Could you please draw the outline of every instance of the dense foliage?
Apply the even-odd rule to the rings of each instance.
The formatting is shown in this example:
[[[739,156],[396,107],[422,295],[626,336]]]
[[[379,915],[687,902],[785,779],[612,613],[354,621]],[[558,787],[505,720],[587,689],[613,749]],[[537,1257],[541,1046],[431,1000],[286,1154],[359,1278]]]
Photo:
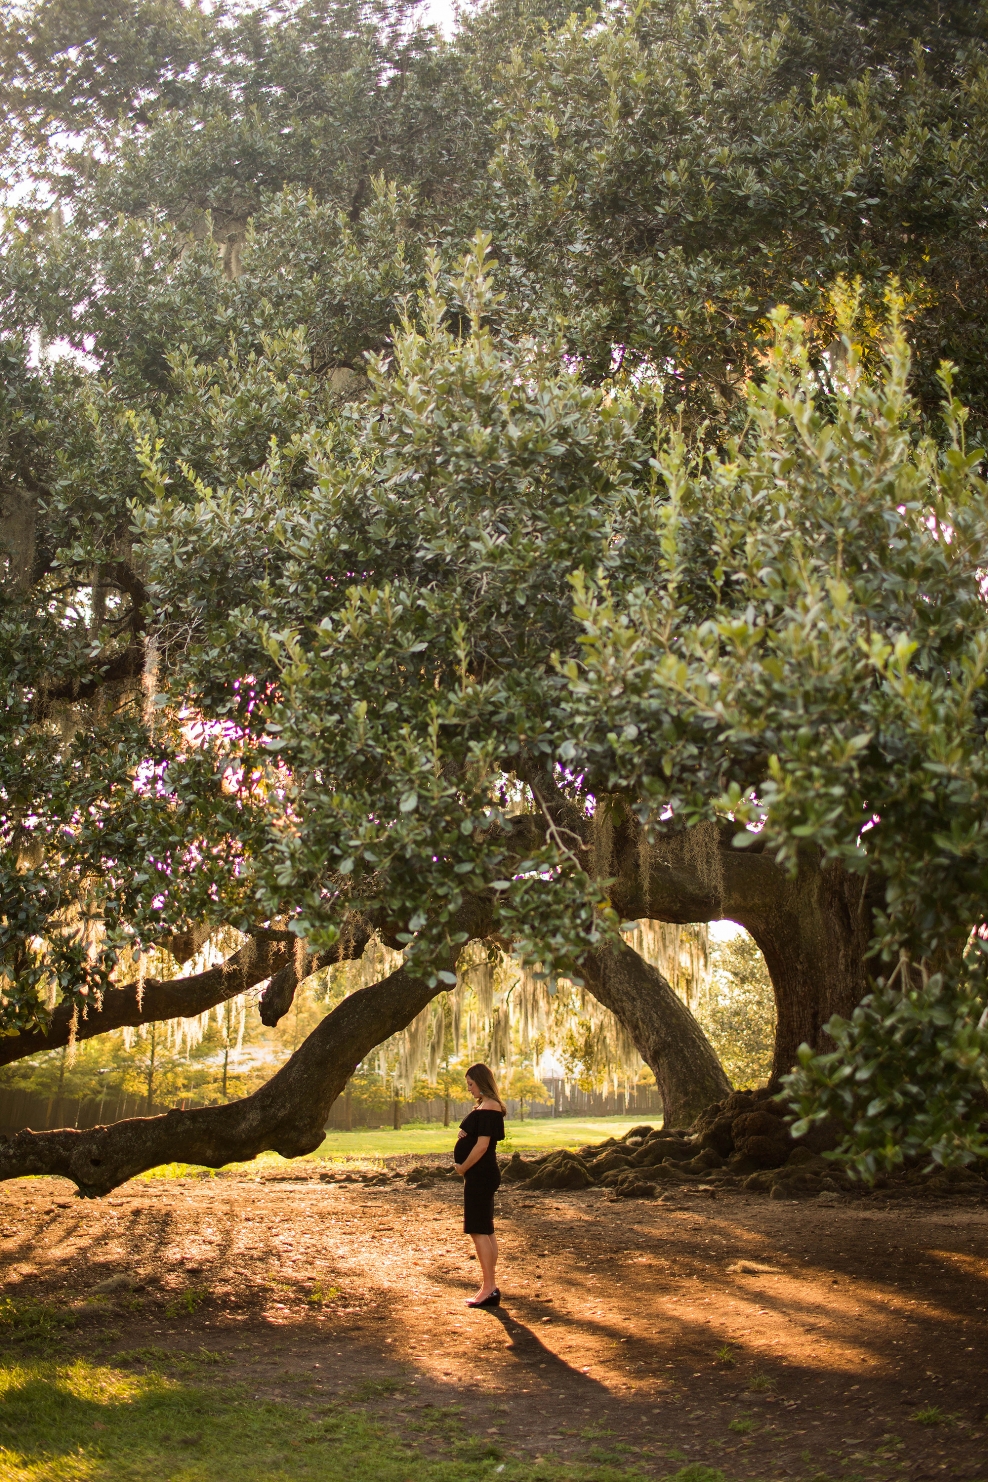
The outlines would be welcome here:
[[[629,601],[616,605],[599,585],[581,592],[577,608],[585,623],[582,661],[569,664],[575,699],[612,762],[610,785],[633,791],[650,812],[706,810],[714,800],[727,816],[757,827],[736,840],[746,848],[759,836],[792,864],[809,843],[865,879],[874,871],[886,882],[876,967],[884,986],[840,1031],[841,1054],[807,1061],[792,1083],[808,1113],[827,1107],[852,1124],[865,1157],[895,1158],[897,1147],[951,1142],[960,1118],[975,1146],[986,1067],[984,1033],[976,1027],[984,1002],[984,966],[980,935],[988,858],[983,847],[986,636],[982,563],[988,524],[988,488],[979,472],[984,452],[965,443],[965,417],[944,370],[944,441],[918,435],[917,410],[907,391],[909,357],[893,309],[885,368],[866,377],[849,321],[828,391],[808,369],[800,328],[779,316],[777,341],[763,382],[748,393],[753,433],[718,454],[691,458],[675,440],[660,458],[669,492],[662,566]],[[709,577],[701,606],[683,598],[699,568]]]
[[[121,9],[50,0],[4,13],[1,58],[7,167],[38,187],[9,215],[0,270],[0,478],[9,558],[0,611],[4,698],[0,759],[2,1015],[8,1033],[31,1029],[65,996],[83,1012],[152,941],[199,923],[286,922],[315,947],[332,948],[354,912],[386,925],[436,987],[448,982],[466,900],[491,897],[491,931],[550,972],[570,971],[620,924],[587,844],[559,824],[559,798],[588,815],[622,807],[659,832],[730,817],[790,866],[807,850],[884,885],[871,1000],[841,1029],[836,1059],[807,1058],[792,1086],[806,1116],[838,1109],[866,1168],[915,1147],[963,1158],[977,1147],[985,1055],[980,961],[968,938],[983,920],[984,487],[962,404],[983,416],[988,78],[984,7],[831,3],[648,4],[573,17],[551,5],[496,4],[465,17],[449,43],[397,8],[317,3],[239,11],[139,0]]]

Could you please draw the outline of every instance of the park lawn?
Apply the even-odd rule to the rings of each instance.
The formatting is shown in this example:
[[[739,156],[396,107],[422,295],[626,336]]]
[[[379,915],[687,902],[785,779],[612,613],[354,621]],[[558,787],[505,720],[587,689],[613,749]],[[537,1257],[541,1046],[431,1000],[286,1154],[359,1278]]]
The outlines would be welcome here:
[[[346,1401],[323,1402],[304,1410],[285,1402],[255,1401],[245,1390],[193,1383],[141,1362],[139,1373],[84,1359],[60,1363],[26,1357],[0,1360],[0,1479],[4,1482],[232,1482],[397,1482],[625,1482],[646,1482],[641,1471],[618,1464],[529,1463],[502,1458],[498,1446],[468,1435],[454,1406],[425,1408],[405,1437],[370,1422],[355,1406],[370,1396],[357,1391]],[[676,1482],[724,1482],[721,1472],[693,1465],[676,1474]],[[426,1455],[418,1448],[423,1441],[434,1454]]]
[[[398,1131],[385,1127],[356,1129],[351,1132],[331,1131],[311,1157],[333,1163],[380,1166],[383,1160],[391,1156],[451,1154],[456,1136],[456,1125],[445,1129],[440,1123],[408,1123]],[[536,1153],[561,1148],[574,1149],[612,1137],[619,1137],[635,1126],[648,1124],[641,1118],[613,1116],[587,1119],[568,1118],[527,1120],[509,1119],[506,1123],[507,1138],[497,1146],[500,1156],[516,1153]],[[185,1164],[174,1163],[147,1170],[139,1179],[173,1178],[212,1171]],[[229,1165],[229,1169],[244,1170],[274,1164],[289,1164],[294,1161],[268,1151],[250,1162]],[[651,1125],[662,1126],[661,1114],[652,1118]]]
[[[332,1130],[313,1156],[334,1161],[351,1159],[378,1159],[401,1154],[433,1154],[450,1152],[456,1137],[456,1125],[446,1129],[439,1123],[411,1123],[397,1131],[387,1127],[356,1129],[350,1132]],[[618,1137],[648,1119],[612,1116],[592,1119],[562,1118],[542,1118],[523,1121],[513,1118],[506,1122],[507,1138],[498,1147],[499,1155],[520,1152],[538,1152],[562,1148],[574,1149],[612,1137]],[[650,1125],[661,1126],[661,1115],[655,1115]]]

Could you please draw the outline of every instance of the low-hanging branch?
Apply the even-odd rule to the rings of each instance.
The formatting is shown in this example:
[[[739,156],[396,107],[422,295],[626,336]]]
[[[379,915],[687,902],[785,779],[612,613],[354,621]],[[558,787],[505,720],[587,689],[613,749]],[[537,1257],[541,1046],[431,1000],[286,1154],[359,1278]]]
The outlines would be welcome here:
[[[68,999],[55,1008],[47,1030],[0,1037],[0,1065],[12,1063],[25,1057],[63,1047],[73,1040],[86,1040],[117,1029],[197,1015],[288,969],[293,977],[292,991],[299,980],[294,970],[298,939],[257,933],[226,960],[202,972],[171,980],[146,979],[142,985],[135,981],[104,993],[100,1006],[90,1002],[84,1017]],[[370,933],[362,926],[343,934],[337,947],[319,957],[305,956],[307,973],[331,963],[361,955]]]
[[[326,1017],[270,1081],[252,1095],[232,1103],[127,1120],[86,1130],[22,1131],[0,1145],[0,1181],[23,1176],[54,1175],[71,1179],[84,1197],[101,1197],[141,1172],[164,1163],[179,1162],[211,1167],[249,1160],[268,1150],[293,1158],[313,1152],[321,1143],[330,1108],[359,1063],[375,1046],[404,1028],[442,988],[411,976],[403,966],[378,983],[354,992]]]

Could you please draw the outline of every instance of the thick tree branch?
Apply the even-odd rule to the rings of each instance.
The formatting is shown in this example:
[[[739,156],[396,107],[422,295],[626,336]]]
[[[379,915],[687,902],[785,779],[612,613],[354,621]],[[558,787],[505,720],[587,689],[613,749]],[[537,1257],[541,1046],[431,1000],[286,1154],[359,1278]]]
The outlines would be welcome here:
[[[258,1009],[261,1022],[268,1027],[274,1027],[289,1010],[299,986],[313,973],[335,961],[360,957],[370,937],[370,932],[362,924],[350,931],[347,937],[345,950],[335,950],[319,955],[309,952],[300,938],[296,939],[290,960],[272,977],[259,1001]]]
[[[296,937],[286,942],[264,934],[250,937],[243,947],[222,963],[195,975],[164,981],[145,979],[142,992],[136,982],[106,992],[100,1008],[91,1003],[85,1018],[79,1016],[73,1033],[74,1006],[66,1002],[55,1008],[48,1031],[0,1037],[0,1065],[67,1045],[71,1037],[83,1041],[116,1029],[198,1015],[288,968],[295,969]],[[370,934],[361,926],[343,934],[337,947],[317,958],[306,954],[309,973],[338,960],[361,956]]]
[[[275,973],[290,960],[291,949],[287,944],[259,941],[252,937],[226,961],[201,973],[165,981],[146,979],[142,987],[136,982],[105,992],[100,1009],[90,1004],[85,1019],[79,1015],[73,1038],[82,1041],[116,1029],[181,1017],[191,1017],[233,997]],[[0,1064],[7,1064],[30,1055],[62,1047],[72,1038],[73,1003],[64,1002],[54,1010],[48,1031],[14,1035],[0,1039]]]
[[[689,1126],[700,1112],[731,1090],[715,1051],[695,1018],[659,971],[628,946],[610,946],[590,953],[582,960],[581,969],[593,995],[615,1014],[656,1076],[667,1126]],[[525,776],[543,816],[525,816],[511,832],[518,842],[530,843],[532,833],[548,825],[548,836],[574,858],[573,846],[586,856],[588,866],[600,877],[616,877],[610,894],[624,919],[648,918],[687,922],[712,919],[725,913],[712,905],[717,892],[708,887],[701,864],[675,870],[656,850],[643,849],[639,823],[624,807],[605,804],[591,820],[557,787],[553,776],[531,772]],[[694,853],[707,865],[711,842],[704,840],[702,850],[694,837]],[[718,865],[707,870],[716,883],[722,877]],[[681,835],[673,847],[682,850]]]
[[[213,1167],[250,1159],[267,1150],[292,1158],[313,1152],[322,1141],[329,1110],[361,1059],[380,1043],[407,1025],[439,991],[400,968],[382,981],[354,993],[328,1015],[276,1075],[253,1095],[227,1105],[178,1111],[155,1117],[132,1119],[84,1131],[69,1129],[36,1133],[26,1129],[0,1145],[0,1180],[31,1175],[59,1175],[74,1181],[83,1196],[99,1197],[148,1168],[174,1161]]]
[[[662,1100],[666,1127],[688,1127],[704,1109],[730,1092],[731,1086],[712,1048],[696,1020],[660,972],[629,947],[602,949],[587,955],[581,965],[587,984],[594,996],[619,1019],[631,1035],[640,1054],[653,1071]]]

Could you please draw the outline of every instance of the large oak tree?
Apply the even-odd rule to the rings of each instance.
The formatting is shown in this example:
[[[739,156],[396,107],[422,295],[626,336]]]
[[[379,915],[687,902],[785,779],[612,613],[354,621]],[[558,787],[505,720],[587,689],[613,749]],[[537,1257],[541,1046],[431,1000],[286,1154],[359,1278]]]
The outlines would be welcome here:
[[[618,940],[621,919],[739,920],[765,952],[778,1002],[777,1082],[805,1047],[803,1110],[840,1110],[864,1156],[897,1156],[903,1125],[944,1158],[977,1147],[978,979],[961,950],[982,917],[980,660],[983,491],[954,406],[948,434],[936,427],[941,357],[956,362],[954,390],[981,415],[984,308],[985,44],[982,8],[852,4],[616,7],[579,21],[546,4],[479,9],[448,43],[400,10],[340,4],[204,12],[158,1],[122,9],[62,3],[6,11],[2,50],[7,162],[40,189],[10,217],[2,268],[3,729],[0,759],[4,1060],[117,1027],[193,1013],[264,980],[267,1019],[285,1012],[300,978],[333,957],[359,955],[372,932],[406,952],[406,967],[338,1007],[267,1087],[244,1102],[81,1133],[22,1134],[0,1150],[0,1173],[62,1171],[93,1193],[167,1158],[217,1164],[267,1148],[308,1151],[354,1064],[450,982],[463,943],[485,937],[583,981],[631,1030],[675,1122],[689,1119],[728,1085],[702,1032],[658,972]],[[244,931],[248,943],[223,967],[190,977],[142,977],[141,956],[157,946],[181,965],[219,924]],[[955,759],[893,691],[889,655],[934,708],[966,705]],[[889,1092],[876,1111],[859,1090],[893,1044]],[[894,794],[877,782],[941,767],[950,783]],[[942,1091],[926,1123],[894,1081]],[[913,362],[886,303],[896,274]],[[839,1025],[877,984],[857,1035]],[[945,862],[963,861],[963,890],[946,890]],[[891,738],[874,747],[876,705]]]

